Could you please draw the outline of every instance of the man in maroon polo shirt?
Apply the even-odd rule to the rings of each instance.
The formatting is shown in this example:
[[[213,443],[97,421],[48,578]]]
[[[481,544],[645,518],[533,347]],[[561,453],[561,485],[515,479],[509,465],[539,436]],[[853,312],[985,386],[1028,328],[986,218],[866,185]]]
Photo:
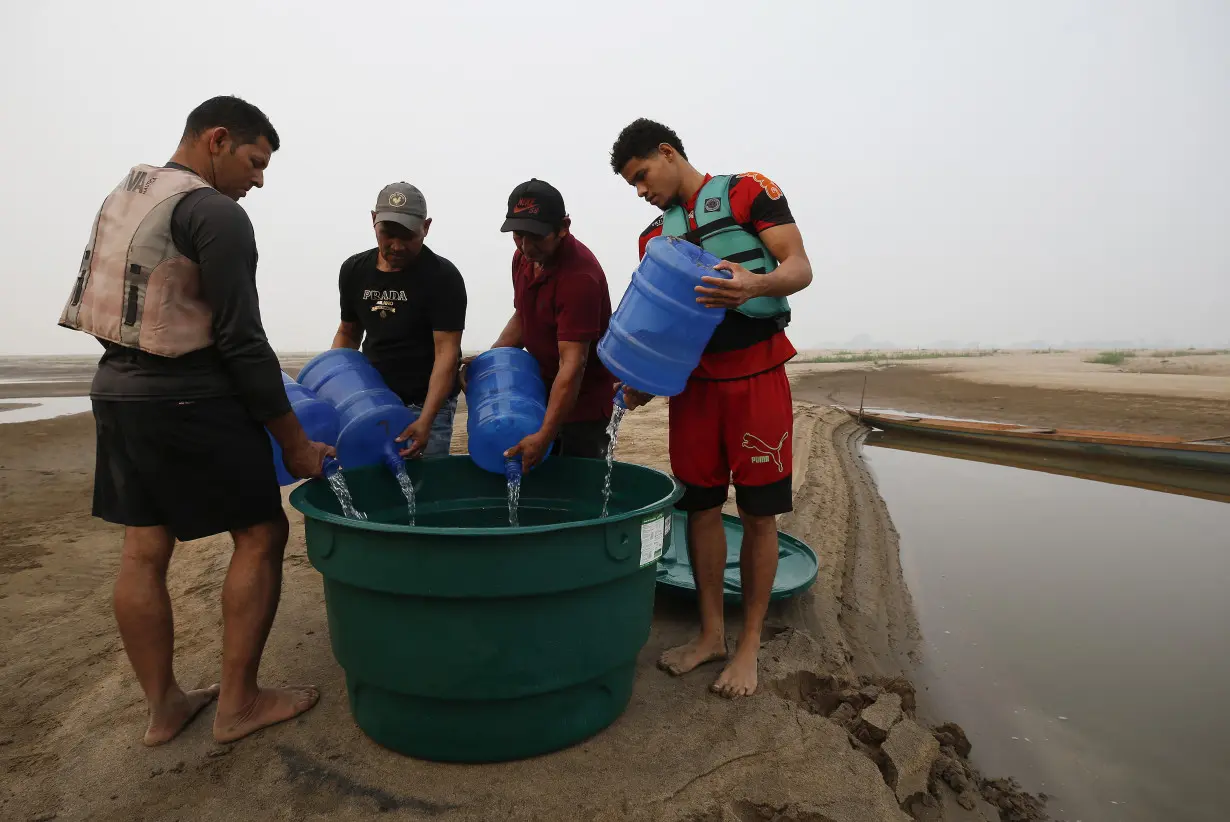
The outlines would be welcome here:
[[[604,459],[608,443],[607,428],[611,414],[615,380],[596,355],[597,344],[607,328],[612,311],[607,279],[596,257],[570,232],[570,221],[560,192],[544,181],[532,179],[516,187],[510,195],[502,232],[511,232],[516,246],[512,261],[515,312],[492,347],[523,347],[538,361],[544,382],[550,387],[548,406],[541,430],[526,437],[505,456],[521,456],[525,471],[537,464],[555,443],[557,455]]]

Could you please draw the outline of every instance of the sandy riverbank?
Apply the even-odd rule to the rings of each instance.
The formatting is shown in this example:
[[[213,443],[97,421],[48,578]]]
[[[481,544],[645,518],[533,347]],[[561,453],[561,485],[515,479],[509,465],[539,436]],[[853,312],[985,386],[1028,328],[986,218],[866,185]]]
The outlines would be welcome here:
[[[706,690],[719,668],[711,665],[678,680],[653,666],[660,651],[687,638],[694,625],[691,605],[660,596],[652,636],[641,654],[632,704],[614,726],[572,749],[526,761],[484,766],[441,765],[409,759],[378,748],[356,728],[348,712],[342,673],[331,656],[320,578],[305,556],[301,516],[293,510],[281,608],[265,653],[265,679],[320,684],[322,702],[304,717],[228,747],[212,743],[207,713],[172,744],[152,751],[142,748],[143,704],[114,627],[109,604],[121,533],[88,517],[93,453],[91,417],[84,415],[0,426],[0,659],[0,765],[6,774],[0,816],[15,819],[100,820],[359,819],[381,815],[410,819],[868,820],[907,820],[900,801],[927,783],[939,746],[935,735],[898,716],[897,696],[877,694],[888,683],[912,706],[912,688],[899,675],[918,638],[887,512],[852,446],[861,433],[840,411],[799,404],[796,417],[796,513],[782,519],[782,528],[807,540],[822,558],[819,579],[806,595],[771,610],[773,629],[762,650],[761,691],[750,700],[727,702]],[[177,672],[185,687],[216,681],[220,648],[219,590],[229,551],[226,538],[211,538],[180,546],[170,569],[171,591],[176,606]],[[666,405],[660,401],[626,420],[618,458],[665,468]],[[970,785],[965,762],[946,755],[936,770],[937,808],[908,803],[926,819],[995,819],[974,789],[966,792],[966,812],[946,784]],[[876,726],[893,727],[894,736],[882,747]],[[459,415],[455,451],[464,448],[464,417]]]
[[[893,722],[895,702],[861,686],[890,683],[911,704],[909,683],[892,678],[904,671],[920,637],[898,563],[896,532],[856,449],[862,432],[829,403],[857,405],[866,379],[866,405],[1027,423],[1199,436],[1229,433],[1227,357],[1138,358],[1120,367],[1087,364],[1088,354],[1018,354],[899,363],[790,365],[796,392],[795,510],[780,526],[807,541],[821,556],[820,578],[806,596],[775,606],[762,656],[762,689],[752,700],[731,704],[708,693],[716,665],[676,681],[653,667],[659,651],[686,638],[694,625],[690,604],[660,597],[652,637],[642,653],[633,703],[616,725],[573,749],[528,761],[486,766],[445,766],[411,760],[382,750],[357,731],[347,711],[343,677],[329,650],[320,578],[305,557],[301,517],[293,511],[282,604],[266,654],[265,675],[272,681],[309,681],[322,685],[322,704],[300,720],[229,747],[212,744],[207,718],[170,746],[149,752],[138,743],[144,711],[110,614],[110,590],[118,558],[119,530],[88,517],[93,461],[92,421],[88,414],[0,426],[0,757],[6,780],[0,791],[0,816],[16,819],[227,819],[240,815],[277,819],[363,818],[387,812],[398,818],[478,819],[831,820],[908,819],[890,782],[902,779],[885,757],[875,725]],[[220,639],[219,590],[228,555],[228,541],[216,538],[183,545],[171,566],[180,678],[188,687],[216,680]],[[80,393],[94,358],[70,361],[4,363],[0,396],[14,398]],[[667,469],[665,404],[660,401],[627,418],[618,457]],[[921,819],[995,819],[985,805],[966,813],[942,779],[931,781],[944,809],[905,805]],[[899,762],[935,754],[934,734],[900,732],[890,747]],[[959,787],[971,781],[960,756],[942,761],[933,774]],[[462,413],[453,450],[465,450]],[[290,374],[311,355],[288,357]],[[1171,379],[1164,390],[1153,391],[1153,376]]]
[[[523,762],[484,766],[446,766],[406,759],[372,744],[350,721],[341,671],[331,656],[319,576],[306,560],[300,517],[294,509],[282,604],[266,654],[269,679],[320,683],[323,702],[303,719],[232,746],[215,746],[206,719],[166,749],[148,751],[137,742],[143,723],[141,698],[115,631],[109,603],[120,532],[88,517],[93,461],[92,423],[88,414],[0,426],[0,649],[0,761],[7,776],[0,813],[13,819],[228,819],[241,813],[275,819],[361,818],[386,812],[398,818],[478,819],[869,820],[909,818],[888,781],[902,782],[885,757],[875,723],[891,723],[895,700],[862,686],[888,683],[911,704],[910,684],[893,678],[905,671],[920,638],[898,560],[896,531],[856,449],[862,432],[830,404],[857,405],[866,382],[866,405],[1037,424],[1202,436],[1230,433],[1230,356],[1137,357],[1116,367],[1089,363],[1090,351],[856,364],[791,364],[796,395],[795,512],[781,519],[781,528],[813,545],[821,559],[820,577],[806,596],[773,607],[771,633],[762,650],[762,689],[752,700],[731,704],[708,693],[717,665],[676,681],[655,669],[660,650],[686,639],[694,625],[691,604],[660,596],[652,636],[641,655],[633,703],[616,725],[573,749]],[[216,538],[183,545],[172,565],[171,582],[177,609],[178,672],[187,686],[216,680],[220,638],[219,589],[228,554],[228,541]],[[23,397],[79,393],[94,365],[86,360],[8,363],[0,395],[19,405]],[[667,470],[665,402],[659,401],[626,420],[617,457]],[[944,809],[905,804],[921,819],[995,819],[985,805],[966,813],[942,780],[930,780]],[[936,754],[935,734],[900,732],[890,747],[899,761]],[[934,768],[957,787],[971,781],[959,756]],[[464,452],[464,410],[458,417],[454,451]],[[290,374],[311,355],[288,356]],[[738,631],[738,612],[732,611],[728,631]]]
[[[881,360],[871,363],[794,363],[790,367],[796,386],[796,398],[822,404],[901,410],[930,414],[1065,428],[1080,428],[1131,433],[1173,435],[1195,438],[1230,435],[1230,355],[1187,356],[1178,358],[1136,357],[1114,367],[1086,362],[1097,352],[1038,354],[1019,352],[992,356],[908,361]]]

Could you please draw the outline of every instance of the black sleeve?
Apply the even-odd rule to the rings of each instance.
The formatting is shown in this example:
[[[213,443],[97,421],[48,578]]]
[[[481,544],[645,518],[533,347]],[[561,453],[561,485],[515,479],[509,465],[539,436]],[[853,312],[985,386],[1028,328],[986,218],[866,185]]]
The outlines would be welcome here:
[[[467,295],[462,275],[451,262],[441,259],[436,286],[433,290],[431,310],[431,323],[433,331],[464,331],[467,303]]]
[[[203,195],[189,202],[187,198],[175,212],[172,229],[177,246],[200,266],[201,296],[212,309],[215,346],[241,400],[255,419],[264,422],[288,412],[290,407],[282,382],[280,362],[266,338],[260,315],[256,281],[257,252],[253,229],[247,214],[236,202],[212,190],[203,190]]]
[[[758,232],[774,226],[791,224],[795,222],[785,195],[773,199],[766,191],[760,191],[752,201],[750,212],[751,222]]]
[[[357,257],[350,257],[341,266],[339,275],[340,321],[347,323],[355,323],[361,320],[355,312],[352,297],[354,272],[356,268]]]
[[[785,195],[777,184],[757,172],[737,175],[731,186],[730,193],[732,215],[736,221],[742,225],[749,225],[759,232],[778,225],[791,224],[795,222]]]

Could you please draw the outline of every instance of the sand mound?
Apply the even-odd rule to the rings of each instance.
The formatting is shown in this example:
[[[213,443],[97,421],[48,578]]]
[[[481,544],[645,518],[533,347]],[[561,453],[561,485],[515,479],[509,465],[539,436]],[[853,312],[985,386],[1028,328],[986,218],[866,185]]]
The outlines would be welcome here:
[[[897,676],[918,638],[887,513],[853,448],[860,432],[841,411],[799,405],[796,417],[796,511],[781,526],[807,541],[822,558],[819,579],[807,594],[770,610],[771,635],[762,648],[762,689],[750,700],[727,702],[706,690],[719,669],[710,665],[677,680],[655,669],[661,650],[687,639],[695,624],[692,603],[659,595],[652,636],[640,657],[635,690],[628,711],[606,731],[571,749],[524,761],[482,766],[448,765],[412,760],[381,748],[360,733],[348,713],[343,676],[330,651],[321,580],[306,558],[301,517],[294,510],[280,608],[261,670],[266,682],[317,682],[322,702],[305,716],[235,744],[219,747],[210,738],[211,708],[173,744],[148,751],[140,743],[145,711],[110,614],[110,593],[118,558],[120,533],[88,518],[92,436],[89,416],[0,427],[0,500],[6,521],[0,534],[0,762],[6,777],[0,797],[0,819],[166,820],[427,818],[446,820],[784,820],[842,822],[911,819],[995,819],[983,802],[988,788],[968,767],[959,729],[926,730],[913,719],[913,689]],[[225,537],[179,545],[169,573],[176,612],[177,672],[183,687],[217,681],[221,638],[219,592],[230,547]],[[661,400],[625,420],[618,458],[666,468],[666,408]],[[455,445],[465,444],[462,413]],[[727,630],[738,632],[736,611]]]

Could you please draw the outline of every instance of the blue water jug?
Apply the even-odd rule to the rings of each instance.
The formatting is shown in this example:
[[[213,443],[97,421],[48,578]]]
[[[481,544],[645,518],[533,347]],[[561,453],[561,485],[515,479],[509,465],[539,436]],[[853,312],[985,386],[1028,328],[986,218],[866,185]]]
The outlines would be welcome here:
[[[386,384],[365,355],[354,349],[340,348],[326,351],[309,361],[300,371],[298,381],[332,406],[338,414],[339,428],[335,447],[341,465],[348,469],[383,463],[395,472],[402,467],[404,459],[399,452],[405,445],[394,441],[417,417]]]
[[[282,372],[283,385],[292,409],[304,430],[309,440],[336,446],[339,429],[339,418],[335,409],[328,403],[318,398],[313,392],[297,382],[284,372]],[[279,485],[283,486],[295,483],[299,480],[289,474],[284,465],[282,449],[275,438],[269,433],[274,453],[274,463]]]
[[[682,391],[716,328],[726,314],[723,310],[703,306],[696,302],[695,287],[704,285],[701,278],[705,276],[730,277],[726,272],[712,269],[721,259],[681,238],[660,236],[648,241],[645,252],[597,348],[598,358],[620,381],[635,389],[657,396],[674,396]]]
[[[477,356],[466,368],[466,389],[468,449],[472,459],[479,467],[496,474],[519,474],[520,462],[516,459],[511,466],[502,454],[515,446],[525,437],[538,431],[546,415],[547,392],[538,363],[529,353],[519,348],[501,347],[489,350]]]

